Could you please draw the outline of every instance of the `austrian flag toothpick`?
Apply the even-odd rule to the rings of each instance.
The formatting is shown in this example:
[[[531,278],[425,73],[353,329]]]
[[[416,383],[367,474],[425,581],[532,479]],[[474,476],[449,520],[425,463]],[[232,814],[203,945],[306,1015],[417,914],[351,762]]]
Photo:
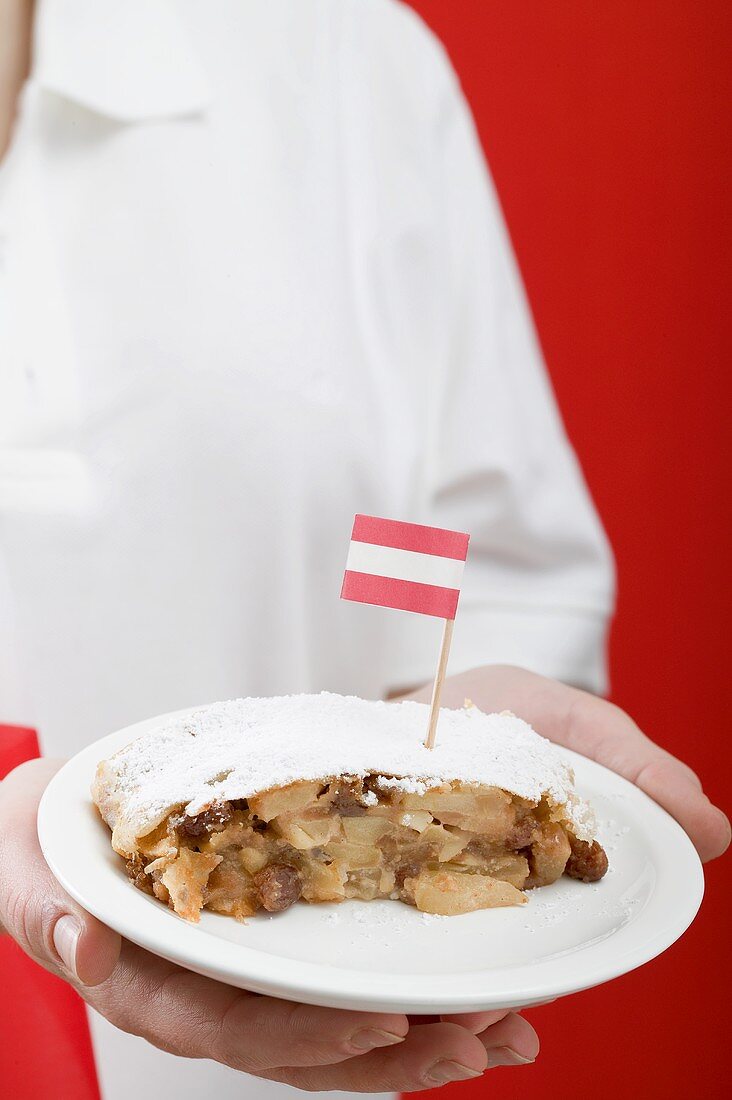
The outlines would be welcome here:
[[[411,523],[360,515],[355,516],[341,598],[450,619],[455,618],[463,569],[467,554],[469,535]]]
[[[427,747],[434,747],[440,695],[445,673],[469,540],[469,534],[410,523],[356,514],[353,528],[341,595],[345,599],[439,617],[445,621],[437,673],[434,681]]]

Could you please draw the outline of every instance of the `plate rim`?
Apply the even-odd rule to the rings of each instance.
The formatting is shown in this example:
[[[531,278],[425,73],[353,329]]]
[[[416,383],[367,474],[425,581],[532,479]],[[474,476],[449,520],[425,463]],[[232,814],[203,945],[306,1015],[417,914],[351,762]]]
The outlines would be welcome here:
[[[597,986],[640,967],[662,953],[684,934],[697,914],[704,895],[704,870],[692,842],[682,828],[666,811],[632,783],[593,760],[562,746],[556,746],[574,768],[597,775],[602,784],[635,801],[637,810],[653,818],[674,840],[676,862],[685,860],[684,895],[676,897],[679,904],[665,911],[657,928],[638,941],[638,923],[646,925],[656,888],[641,915],[598,942],[585,944],[568,954],[588,965],[569,967],[563,979],[560,968],[568,953],[505,969],[425,975],[392,975],[298,960],[233,943],[198,926],[183,921],[161,905],[159,911],[138,909],[146,916],[137,921],[135,897],[129,911],[111,912],[67,873],[62,844],[57,844],[54,823],[68,787],[79,795],[82,772],[89,781],[83,797],[92,806],[89,788],[97,763],[162,721],[200,709],[189,707],[125,726],[89,744],[68,760],[52,778],[40,800],[37,823],[39,842],[49,868],[66,892],[87,911],[139,946],[185,968],[228,984],[263,994],[327,1007],[380,1011],[451,1013],[528,1006]],[[491,974],[490,989],[471,988],[468,977]],[[239,965],[235,969],[226,963],[226,953],[235,949]],[[618,950],[604,950],[611,941]],[[140,902],[150,901],[141,894]]]

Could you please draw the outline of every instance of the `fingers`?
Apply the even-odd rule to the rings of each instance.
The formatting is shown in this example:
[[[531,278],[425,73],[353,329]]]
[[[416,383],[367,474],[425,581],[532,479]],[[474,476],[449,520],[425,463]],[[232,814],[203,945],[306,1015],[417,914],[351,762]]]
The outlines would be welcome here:
[[[449,1022],[453,1022],[475,1034],[484,1044],[488,1058],[488,1067],[492,1068],[499,1065],[521,1065],[533,1062],[539,1054],[539,1039],[533,1027],[522,1017],[515,1012],[505,1009],[499,1010],[458,1014],[442,1018]],[[552,1003],[551,999],[540,1004]]]
[[[241,991],[180,968],[125,942],[118,965],[111,979],[86,998],[116,1026],[143,1037],[160,1048],[179,1055],[210,1058],[242,1071],[259,1074],[284,1065],[307,1067],[339,1062],[372,1050],[401,1044],[408,1031],[407,1017],[399,1014],[341,1011],[299,1004]]]
[[[440,1017],[443,1021],[456,1023],[477,1035],[484,1031],[509,1015],[512,1011],[508,1009],[497,1010],[447,1015]],[[558,998],[549,998],[544,1000],[532,1002],[530,1007],[534,1008],[553,1003]]]
[[[484,1031],[509,1015],[510,1009],[501,1009],[497,1010],[457,1014],[444,1014],[437,1019],[449,1023],[455,1023],[476,1035]]]
[[[272,1079],[279,1080],[306,1091],[324,1091],[339,1090],[359,1092],[379,1092],[384,1091],[407,1092],[434,1088],[452,1081],[478,1078],[488,1066],[488,1056],[481,1040],[456,1024],[440,1023],[413,1026],[404,1042],[389,1050],[375,1051],[339,1064],[308,1069],[288,1069],[266,1075]]]
[[[730,824],[725,814],[711,803],[703,791],[698,776],[685,764],[652,742],[620,708],[582,692],[573,691],[561,742],[587,754],[633,782],[671,814],[686,831],[704,862],[724,853],[730,842]]]
[[[522,1017],[514,1013],[509,1013],[503,1019],[481,1032],[478,1036],[483,1043],[486,1050],[489,1069],[501,1065],[521,1065],[533,1062],[539,1054],[539,1039],[533,1027]]]
[[[93,986],[105,980],[113,971],[119,954],[121,941],[119,935],[99,922],[65,894],[45,863],[37,837],[36,818],[40,797],[49,780],[61,764],[57,761],[35,760],[16,768],[0,783],[0,922],[28,954],[47,969],[86,986]]]
[[[730,823],[723,811],[713,805],[700,788],[694,774],[686,774],[685,766],[668,754],[660,751],[650,761],[642,766],[635,779],[636,784],[675,817],[693,841],[702,860],[707,861],[718,857],[729,847],[731,835]]]
[[[467,696],[484,711],[515,710],[539,732],[553,741],[593,759],[635,783],[676,818],[691,838],[704,861],[721,855],[730,844],[730,824],[725,814],[711,803],[702,791],[699,779],[689,767],[652,742],[619,707],[591,694],[519,668],[508,666],[491,666],[448,677],[443,692],[443,705],[458,707]]]
[[[341,1011],[279,1000],[274,998],[242,996],[232,1005],[224,1022],[222,1041],[233,1049],[240,1048],[242,1035],[256,1035],[257,1042],[248,1055],[248,1064],[258,1069],[285,1065],[296,1066],[314,1066],[333,1063],[374,1050],[402,1044],[410,1027],[405,1015],[396,1014]]]
[[[455,1023],[476,1035],[483,1042],[488,1058],[488,1069],[501,1065],[522,1065],[535,1061],[539,1051],[539,1039],[532,1026],[519,1015],[506,1009],[487,1012],[476,1012],[443,1017],[446,1021]]]

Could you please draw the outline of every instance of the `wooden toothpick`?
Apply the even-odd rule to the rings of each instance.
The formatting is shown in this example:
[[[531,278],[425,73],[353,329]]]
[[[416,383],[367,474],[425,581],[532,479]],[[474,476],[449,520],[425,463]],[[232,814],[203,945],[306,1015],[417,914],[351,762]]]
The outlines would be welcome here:
[[[340,598],[444,619],[444,627],[438,665],[433,687],[428,731],[424,746],[434,750],[442,687],[445,677],[463,571],[468,552],[469,534],[420,524],[357,514],[354,521]]]
[[[434,749],[439,715],[441,693],[447,666],[454,625],[454,619],[445,619],[438,665],[433,687],[428,732],[424,745],[430,750]]]

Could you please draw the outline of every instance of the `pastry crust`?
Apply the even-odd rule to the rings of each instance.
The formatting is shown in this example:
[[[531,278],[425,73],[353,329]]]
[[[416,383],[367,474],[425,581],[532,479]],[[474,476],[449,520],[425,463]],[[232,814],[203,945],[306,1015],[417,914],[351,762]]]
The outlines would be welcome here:
[[[608,863],[594,836],[594,816],[573,789],[573,773],[557,749],[512,714],[486,715],[473,707],[441,712],[437,747],[431,752],[422,745],[429,708],[414,702],[390,704],[327,694],[239,700],[218,704],[160,724],[98,767],[92,794],[135,885],[169,904],[180,915],[196,921],[203,906],[241,919],[261,908],[279,912],[300,898],[310,902],[387,897],[408,902],[427,912],[447,914],[526,901],[522,890],[553,881],[565,871],[589,882],[602,876]]]

